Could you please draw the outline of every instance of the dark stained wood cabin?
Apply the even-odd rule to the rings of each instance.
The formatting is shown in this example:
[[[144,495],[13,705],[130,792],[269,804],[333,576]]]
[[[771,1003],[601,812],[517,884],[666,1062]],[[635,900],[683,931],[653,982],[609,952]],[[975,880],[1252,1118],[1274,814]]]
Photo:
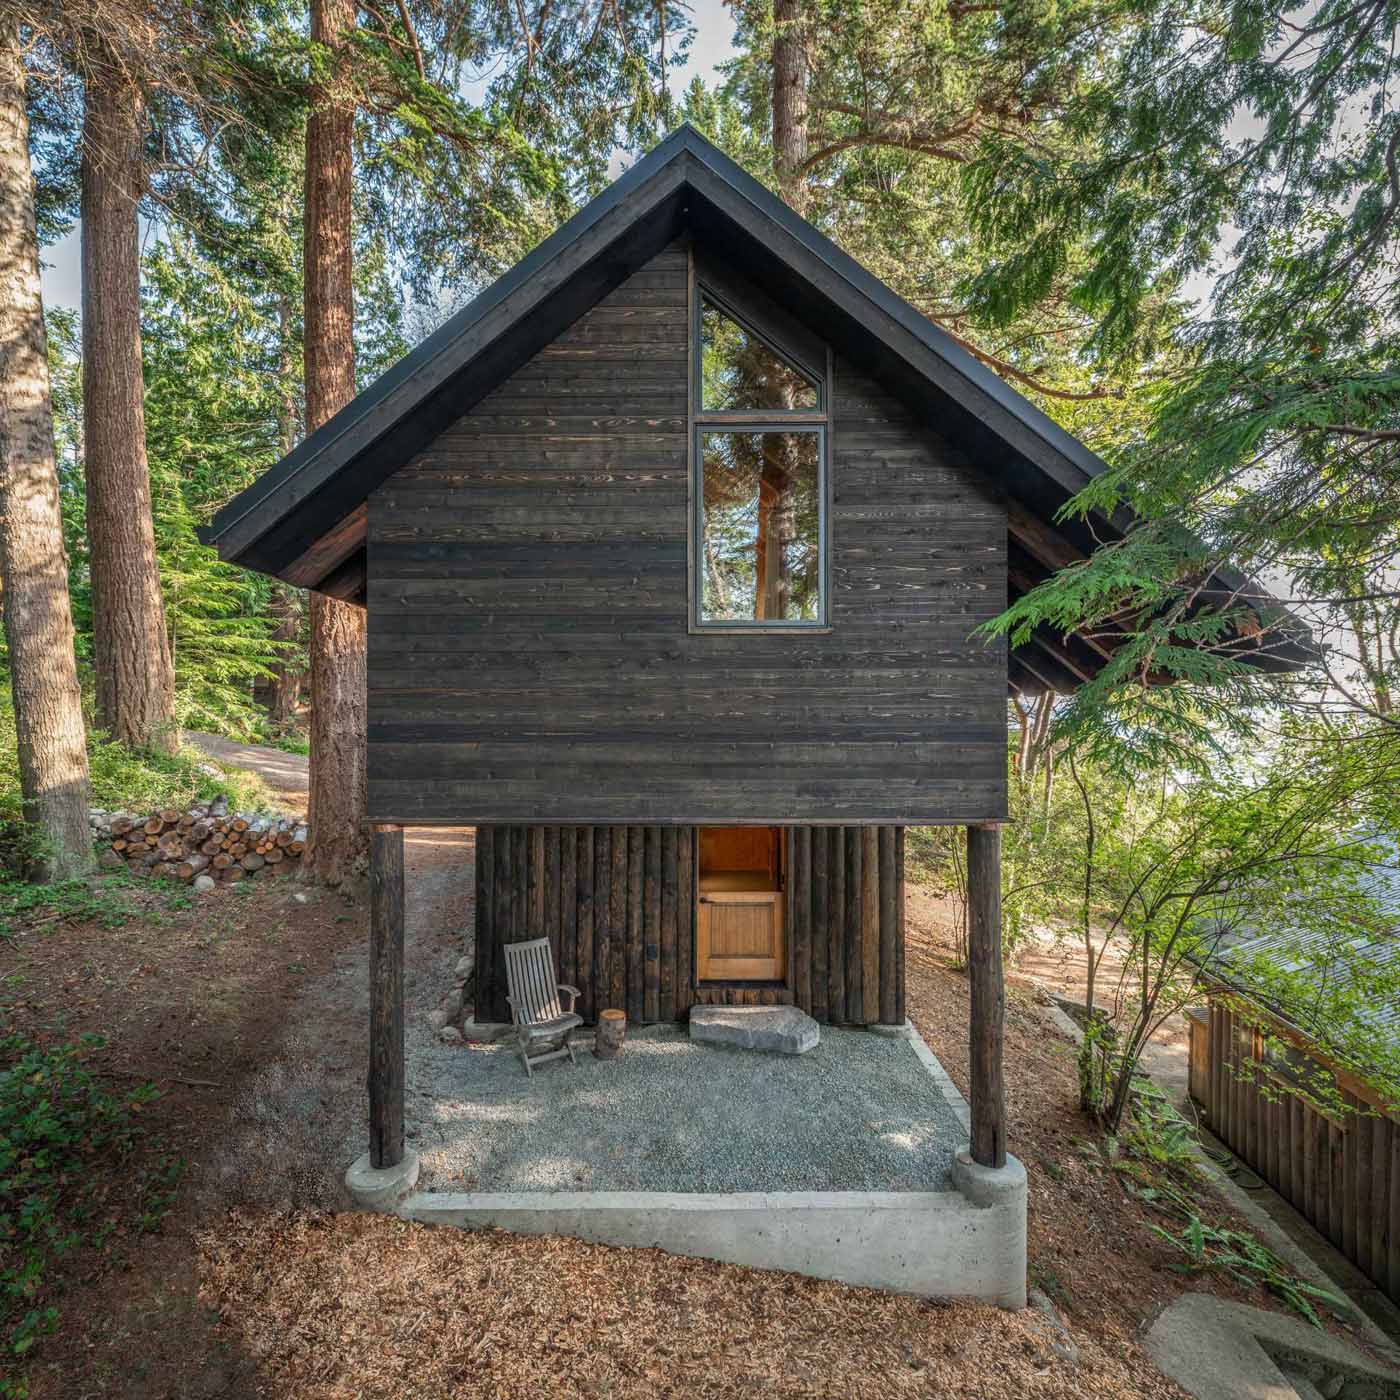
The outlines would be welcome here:
[[[998,824],[1006,817],[1006,691],[1072,690],[1106,662],[1098,642],[1042,632],[1013,651],[976,633],[1015,597],[1094,547],[1089,525],[1056,521],[1056,511],[1102,467],[1095,457],[685,126],[223,510],[204,534],[226,559],[368,607],[368,812],[391,889],[405,824],[477,827],[478,1015],[505,1018],[501,945],[547,933],[563,979],[580,987],[585,1017],[614,1004],[639,1021],[683,1018],[697,1002],[795,1003],[823,1020],[861,1024],[904,1020],[903,829],[910,824],[968,824],[984,933],[973,1005],[987,1069],[999,1068]],[[999,1091],[989,1079],[973,1106],[986,1154],[1000,1152]],[[376,1062],[393,1078],[393,989],[377,1012]]]

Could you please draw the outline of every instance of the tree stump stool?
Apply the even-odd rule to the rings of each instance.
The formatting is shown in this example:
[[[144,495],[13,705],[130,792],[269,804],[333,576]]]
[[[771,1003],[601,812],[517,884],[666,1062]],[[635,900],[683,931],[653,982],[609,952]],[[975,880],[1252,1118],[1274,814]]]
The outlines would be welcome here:
[[[621,1055],[626,1031],[626,1016],[622,1010],[608,1009],[602,1011],[599,1016],[595,1041],[594,1053],[597,1058],[607,1060],[615,1059]]]

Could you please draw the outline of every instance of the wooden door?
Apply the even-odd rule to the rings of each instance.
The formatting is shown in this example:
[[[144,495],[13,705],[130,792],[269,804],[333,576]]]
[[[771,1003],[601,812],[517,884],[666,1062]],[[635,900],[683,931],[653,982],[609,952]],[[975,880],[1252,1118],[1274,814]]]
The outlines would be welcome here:
[[[697,933],[697,977],[702,981],[747,980],[781,981],[785,976],[785,946],[782,891],[709,891],[699,894]]]

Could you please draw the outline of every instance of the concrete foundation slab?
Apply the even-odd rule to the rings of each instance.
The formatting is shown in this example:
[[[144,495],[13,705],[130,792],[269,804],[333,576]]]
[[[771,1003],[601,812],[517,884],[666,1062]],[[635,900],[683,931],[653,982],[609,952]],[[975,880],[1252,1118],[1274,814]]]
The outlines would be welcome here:
[[[1016,1163],[1019,1196],[1013,1184],[995,1207],[978,1207],[959,1192],[701,1193],[623,1192],[420,1193],[407,1200],[399,1213],[410,1220],[469,1228],[499,1228],[519,1234],[562,1235],[612,1245],[653,1248],[756,1268],[786,1270],[855,1285],[932,1297],[968,1297],[1015,1309],[1025,1306],[1025,1174]]]

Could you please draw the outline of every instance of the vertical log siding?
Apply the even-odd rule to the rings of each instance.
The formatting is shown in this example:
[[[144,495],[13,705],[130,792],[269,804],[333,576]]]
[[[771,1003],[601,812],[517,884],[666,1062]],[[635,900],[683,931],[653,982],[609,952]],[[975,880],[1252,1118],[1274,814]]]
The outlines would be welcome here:
[[[1264,1095],[1244,1072],[1245,1060],[1258,1058],[1262,1050],[1257,1031],[1228,1007],[1212,1001],[1209,1012],[1192,1031],[1195,1037],[1208,1037],[1205,1072],[1194,1077],[1193,1091],[1206,1109],[1210,1129],[1396,1302],[1400,1304],[1400,1121],[1344,1089],[1343,1100],[1351,1111],[1338,1123],[1290,1093],[1275,1100]]]
[[[695,826],[492,826],[477,828],[477,919],[478,1017],[507,1021],[503,944],[539,936],[551,938],[561,981],[581,989],[580,1012],[591,1023],[606,1006],[624,1008],[633,1024],[686,1019],[692,1005],[798,1005],[823,1023],[902,1023],[905,1018],[903,956],[903,833],[891,827],[787,827],[786,919],[788,934],[787,974],[783,983],[699,983],[695,976]]]

